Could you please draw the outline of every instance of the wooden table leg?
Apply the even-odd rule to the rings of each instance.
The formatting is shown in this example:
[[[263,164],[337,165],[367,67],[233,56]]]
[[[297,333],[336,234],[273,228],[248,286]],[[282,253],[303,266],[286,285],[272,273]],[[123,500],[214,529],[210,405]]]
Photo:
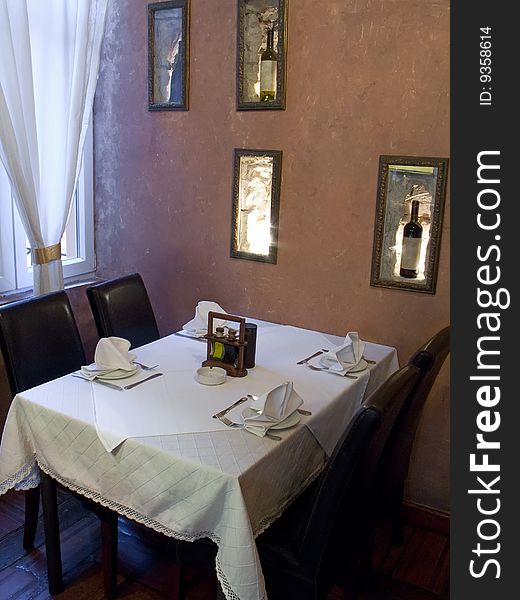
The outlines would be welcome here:
[[[187,567],[183,564],[179,564],[176,576],[177,580],[176,595],[172,597],[172,600],[186,600],[186,577]]]
[[[24,492],[25,508],[24,534],[23,539],[23,548],[30,551],[34,546],[38,522],[40,499],[40,486],[29,489]]]
[[[102,542],[102,556],[104,583],[104,592],[106,600],[112,600],[116,597],[117,591],[118,555],[118,514],[111,511],[107,510],[100,513]]]
[[[40,472],[44,524],[46,555],[47,559],[48,587],[51,595],[60,593],[63,589],[61,554],[56,487],[56,483],[51,477],[44,473]]]

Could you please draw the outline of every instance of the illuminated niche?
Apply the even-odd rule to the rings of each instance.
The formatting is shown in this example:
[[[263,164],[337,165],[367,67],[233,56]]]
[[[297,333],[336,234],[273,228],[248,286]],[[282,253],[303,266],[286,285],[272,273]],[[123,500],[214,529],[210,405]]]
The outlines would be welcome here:
[[[282,151],[235,149],[231,247],[231,257],[272,263],[276,263],[277,259],[281,164]]]
[[[393,276],[402,279],[400,272],[404,228],[411,218],[411,204],[413,200],[419,201],[419,222],[422,227],[418,275],[414,280],[418,283],[423,282],[425,278],[427,253],[430,239],[431,212],[432,202],[432,191],[429,190],[431,177],[436,177],[435,167],[416,167],[410,173],[403,165],[389,165],[389,177],[395,173],[399,178],[399,174],[406,173],[402,178],[401,186],[394,186],[410,192],[404,194],[402,201],[402,213],[395,236],[395,244],[389,248],[394,263]],[[422,180],[423,175],[428,175],[428,179]]]
[[[286,0],[238,0],[237,33],[237,110],[254,110],[285,109],[285,77],[287,25],[286,14]],[[277,55],[276,66],[276,87],[275,96],[267,101],[262,101],[260,95],[261,56],[267,47],[268,30],[273,30],[273,49]]]
[[[448,159],[435,157],[394,156],[382,155],[379,162],[378,185],[370,284],[374,286],[395,288],[426,293],[435,293],[438,270],[443,216],[447,183]],[[415,222],[421,225],[420,248],[417,247],[418,235],[412,235],[413,226],[407,240],[406,253],[403,259],[403,240],[405,227],[412,219],[412,208],[414,201],[419,211]],[[417,251],[419,255],[417,264]]]

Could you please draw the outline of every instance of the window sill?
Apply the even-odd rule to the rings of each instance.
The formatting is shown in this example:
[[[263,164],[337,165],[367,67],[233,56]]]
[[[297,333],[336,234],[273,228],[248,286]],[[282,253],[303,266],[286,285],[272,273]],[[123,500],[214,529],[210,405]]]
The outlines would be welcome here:
[[[33,297],[33,291],[32,288],[26,290],[9,292],[4,294],[0,294],[0,306],[28,298]],[[96,284],[106,280],[103,278],[99,278],[94,275],[90,275],[89,277],[73,279],[65,282],[65,290],[71,289],[84,286]]]

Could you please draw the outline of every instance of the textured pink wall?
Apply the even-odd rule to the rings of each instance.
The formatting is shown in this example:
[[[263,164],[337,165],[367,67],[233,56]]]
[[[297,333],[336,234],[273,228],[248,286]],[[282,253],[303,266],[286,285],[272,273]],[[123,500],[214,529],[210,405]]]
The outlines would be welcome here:
[[[236,0],[191,0],[190,110],[186,112],[147,112],[147,2],[140,0],[111,0],[95,107],[96,189],[96,228],[98,275],[107,277],[140,270],[148,287],[162,333],[170,332],[192,317],[195,304],[199,299],[213,299],[229,311],[339,334],[356,329],[366,339],[397,346],[401,361],[406,361],[413,350],[449,321],[449,198],[445,213],[437,293],[429,295],[370,287],[369,282],[379,154],[449,156],[449,0],[342,0],[289,2],[287,105],[286,111],[236,112],[235,102]],[[229,258],[233,148],[281,149],[283,153],[278,264],[270,265]],[[448,505],[447,476],[448,470],[447,403],[434,404],[425,430],[434,434],[424,438],[438,456],[435,474],[409,493],[413,498],[446,509]]]

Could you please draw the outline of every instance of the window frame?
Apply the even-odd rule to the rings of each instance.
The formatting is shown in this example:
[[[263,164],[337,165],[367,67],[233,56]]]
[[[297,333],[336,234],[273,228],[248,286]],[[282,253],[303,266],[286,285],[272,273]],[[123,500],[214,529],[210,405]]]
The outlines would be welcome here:
[[[86,135],[82,168],[77,183],[76,208],[77,257],[63,261],[63,270],[65,283],[92,275],[96,267],[96,262],[94,242],[94,202],[93,135],[91,122]],[[33,268],[27,266],[26,235],[11,194],[11,201],[6,203],[0,202],[0,293],[12,293],[26,290],[33,287]],[[10,196],[10,189],[6,188],[2,177],[0,181],[0,194],[5,193]],[[9,182],[6,174],[7,187]]]

